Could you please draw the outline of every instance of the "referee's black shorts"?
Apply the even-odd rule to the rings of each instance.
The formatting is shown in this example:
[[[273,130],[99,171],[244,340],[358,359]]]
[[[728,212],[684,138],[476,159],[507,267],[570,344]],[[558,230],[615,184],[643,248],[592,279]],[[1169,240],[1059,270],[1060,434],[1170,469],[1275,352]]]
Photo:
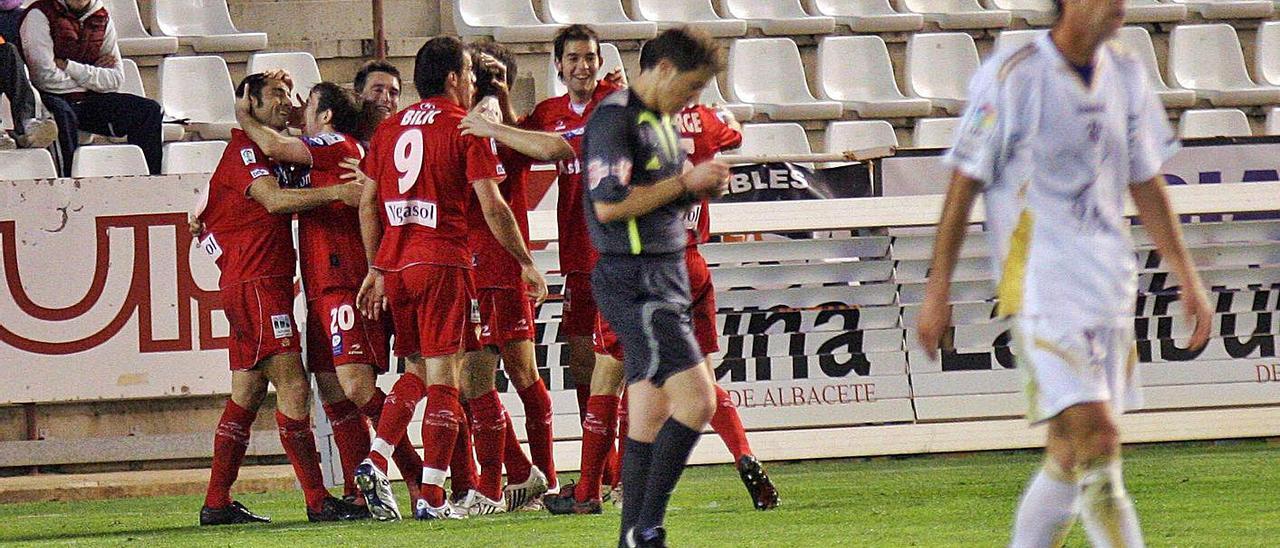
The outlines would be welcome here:
[[[686,262],[683,251],[666,255],[602,255],[592,273],[592,288],[601,314],[618,337],[623,349],[625,378],[628,385],[647,380],[660,387],[673,375],[701,364],[704,359],[693,332],[690,314],[691,299]]]

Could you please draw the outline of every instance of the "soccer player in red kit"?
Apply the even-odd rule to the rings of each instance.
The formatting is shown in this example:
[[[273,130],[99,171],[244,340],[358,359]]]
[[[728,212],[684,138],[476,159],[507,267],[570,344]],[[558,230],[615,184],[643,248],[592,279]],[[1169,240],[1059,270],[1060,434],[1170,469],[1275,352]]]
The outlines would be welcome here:
[[[421,495],[414,512],[417,519],[446,519],[458,517],[448,503],[442,486],[464,414],[459,398],[459,373],[462,351],[477,348],[478,306],[472,274],[466,220],[469,193],[474,190],[488,225],[502,245],[521,264],[521,277],[535,300],[545,297],[546,283],[534,265],[512,212],[503,200],[498,185],[506,175],[492,140],[460,135],[458,124],[473,101],[474,86],[471,54],[457,38],[444,36],[431,39],[417,53],[414,80],[421,101],[381,123],[371,143],[368,174],[378,185],[367,187],[361,199],[360,218],[366,253],[372,265],[358,296],[361,310],[375,319],[389,307],[396,331],[395,353],[407,359],[406,371],[387,398],[369,457],[357,467],[356,480],[372,513],[377,519],[399,519],[399,511],[385,473],[387,461],[420,399],[428,398],[422,429],[424,450]]]
[[[251,425],[271,383],[277,389],[277,421],[281,441],[305,494],[308,517],[312,522],[362,518],[363,509],[329,495],[323,484],[308,409],[310,398],[309,384],[299,354],[299,340],[292,313],[295,254],[292,243],[290,214],[340,201],[354,206],[362,191],[357,183],[310,189],[284,189],[279,184],[275,166],[244,132],[235,129],[196,215],[201,248],[212,255],[220,269],[219,288],[231,332],[229,354],[232,373],[231,395],[215,433],[213,463],[205,503],[200,513],[201,526],[266,521],[230,498],[230,487],[234,483],[248,445]],[[236,93],[251,117],[276,130],[284,129],[290,110],[290,87],[285,79],[255,73],[242,80]]]

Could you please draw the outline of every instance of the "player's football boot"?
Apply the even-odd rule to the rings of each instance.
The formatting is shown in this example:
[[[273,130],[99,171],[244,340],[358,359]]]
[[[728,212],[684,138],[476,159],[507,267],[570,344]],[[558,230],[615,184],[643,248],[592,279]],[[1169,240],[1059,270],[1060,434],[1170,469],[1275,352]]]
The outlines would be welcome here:
[[[547,477],[535,466],[530,469],[529,477],[524,481],[518,484],[509,484],[503,489],[506,502],[506,511],[514,511],[523,508],[530,502],[544,495],[548,490]]]
[[[768,510],[776,507],[779,503],[779,497],[776,489],[756,458],[751,455],[745,455],[737,462],[737,468],[756,509],[761,510]]]
[[[554,496],[548,495],[543,497],[543,505],[552,515],[585,514],[603,514],[601,499],[597,497],[582,502],[577,501],[574,492],[577,484],[572,483],[563,487],[560,493]]]
[[[602,500],[612,502],[613,506],[617,508],[622,508],[623,504],[623,491],[620,484],[612,487]]]
[[[475,489],[469,490],[461,505],[461,509],[465,510],[465,514],[469,516],[478,516],[505,513],[507,510],[507,504],[502,500],[496,501],[487,497]]]
[[[420,520],[439,520],[464,519],[466,514],[456,509],[452,503],[446,501],[444,505],[438,508],[430,506],[425,499],[419,499],[416,504],[414,512],[415,519]]]
[[[634,528],[629,529],[624,538],[624,545],[628,548],[666,548],[665,539],[665,530],[662,526],[657,526],[641,531]]]
[[[205,526],[253,523],[270,523],[270,518],[257,515],[248,510],[244,505],[233,500],[229,506],[222,508],[201,507],[200,516],[200,525]]]
[[[367,507],[333,497],[328,497],[322,501],[322,508],[318,511],[306,510],[309,522],[326,522],[370,519],[371,515]]]
[[[373,517],[379,521],[398,520],[402,518],[389,480],[384,472],[380,470],[370,459],[365,459],[357,468],[354,475],[357,486],[366,500],[366,507]]]

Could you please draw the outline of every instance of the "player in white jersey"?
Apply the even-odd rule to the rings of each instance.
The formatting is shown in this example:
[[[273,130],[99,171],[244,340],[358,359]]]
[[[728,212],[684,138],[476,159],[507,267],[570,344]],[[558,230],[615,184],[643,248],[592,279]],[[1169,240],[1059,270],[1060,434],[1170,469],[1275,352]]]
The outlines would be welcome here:
[[[1052,30],[1025,47],[999,52],[978,71],[970,85],[970,104],[947,162],[954,168],[934,250],[932,271],[919,324],[921,344],[934,355],[950,322],[949,286],[975,193],[982,192],[992,238],[1000,316],[1013,316],[1016,355],[1025,377],[1031,422],[1048,422],[1045,464],[1026,489],[1016,516],[1011,546],[1059,546],[1079,511],[1093,546],[1141,546],[1143,541],[1136,514],[1122,483],[1116,416],[1139,403],[1132,314],[1136,291],[1136,267],[1123,200],[1126,193],[1133,197],[1143,223],[1169,267],[1181,282],[1184,308],[1196,325],[1191,345],[1200,348],[1207,340],[1213,316],[1168,201],[1160,168],[1179,147],[1163,109],[1149,85],[1141,62],[1107,41],[1123,23],[1124,0],[1065,0],[1057,2],[1060,15]]]

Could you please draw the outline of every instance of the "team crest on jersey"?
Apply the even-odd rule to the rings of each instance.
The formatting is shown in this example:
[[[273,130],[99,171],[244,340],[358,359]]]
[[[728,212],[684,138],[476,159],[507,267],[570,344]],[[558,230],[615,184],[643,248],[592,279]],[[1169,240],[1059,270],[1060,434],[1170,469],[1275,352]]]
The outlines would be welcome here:
[[[343,338],[341,333],[336,333],[332,335],[331,341],[332,351],[333,356],[339,356],[343,353],[344,347],[343,342]]]
[[[252,148],[243,148],[240,153],[243,163],[247,166],[252,164],[257,163],[256,154]]]

